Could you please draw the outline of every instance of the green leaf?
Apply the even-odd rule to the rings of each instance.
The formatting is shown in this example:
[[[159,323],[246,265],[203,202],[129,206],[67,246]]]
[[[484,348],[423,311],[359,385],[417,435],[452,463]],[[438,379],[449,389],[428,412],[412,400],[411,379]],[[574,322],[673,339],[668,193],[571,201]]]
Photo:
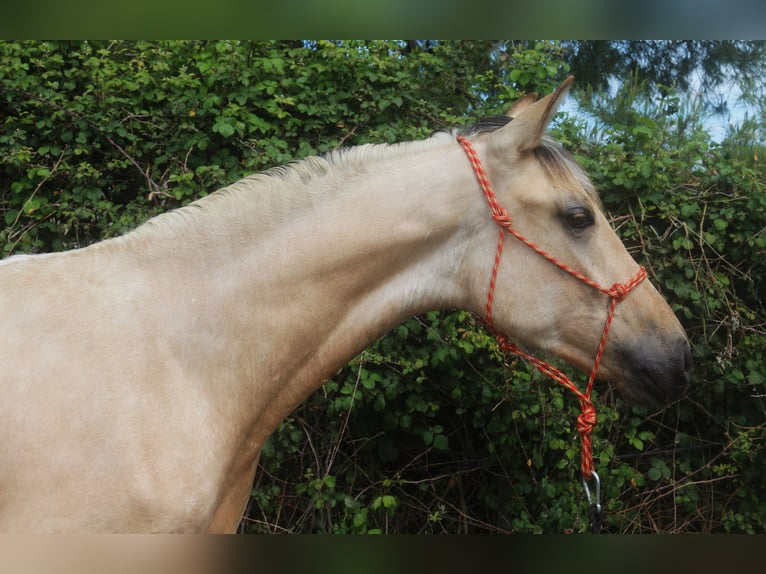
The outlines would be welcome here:
[[[223,119],[219,119],[213,126],[213,131],[218,133],[224,137],[228,137],[232,136],[235,132],[235,128],[229,123]]]
[[[361,527],[367,523],[367,512],[356,512],[353,516],[353,525],[357,528]]]
[[[649,470],[647,474],[648,474],[649,479],[653,481],[657,481],[661,479],[662,477],[662,471],[660,468],[654,467],[650,469]]]
[[[433,437],[433,446],[438,450],[446,450],[449,448],[449,444],[448,437],[444,435],[440,434]]]
[[[14,209],[10,209],[5,213],[4,217],[6,225],[8,226],[12,225],[18,216],[18,210]]]

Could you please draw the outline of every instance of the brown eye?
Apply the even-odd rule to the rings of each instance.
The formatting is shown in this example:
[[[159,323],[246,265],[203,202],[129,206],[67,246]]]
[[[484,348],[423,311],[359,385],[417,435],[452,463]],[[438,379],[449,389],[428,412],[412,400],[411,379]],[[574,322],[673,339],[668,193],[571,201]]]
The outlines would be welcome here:
[[[594,220],[592,214],[587,208],[581,207],[572,207],[567,210],[564,217],[567,224],[572,230],[582,230],[594,224]]]

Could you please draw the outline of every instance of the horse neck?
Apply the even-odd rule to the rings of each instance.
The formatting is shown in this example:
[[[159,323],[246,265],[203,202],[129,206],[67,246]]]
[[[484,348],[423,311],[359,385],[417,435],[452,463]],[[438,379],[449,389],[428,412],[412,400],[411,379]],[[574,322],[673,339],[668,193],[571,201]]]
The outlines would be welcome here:
[[[486,210],[459,145],[451,141],[442,144],[410,144],[362,167],[333,170],[317,178],[299,183],[297,178],[285,179],[296,186],[279,206],[271,206],[266,217],[253,202],[235,210],[242,216],[228,220],[223,233],[191,242],[189,233],[164,257],[156,257],[155,272],[168,278],[184,276],[183,285],[171,290],[179,336],[191,361],[230,380],[229,390],[238,389],[238,407],[252,410],[262,434],[267,436],[290,411],[361,350],[404,319],[430,309],[464,306],[465,270],[461,267],[475,227],[470,224],[472,213],[488,227]]]

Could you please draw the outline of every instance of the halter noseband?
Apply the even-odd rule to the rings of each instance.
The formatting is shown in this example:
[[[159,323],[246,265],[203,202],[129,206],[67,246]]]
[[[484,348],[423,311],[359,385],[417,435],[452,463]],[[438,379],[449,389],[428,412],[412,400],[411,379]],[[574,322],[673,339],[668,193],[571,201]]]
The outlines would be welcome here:
[[[577,418],[577,430],[581,437],[581,471],[585,482],[594,477],[598,482],[598,476],[594,471],[591,438],[591,433],[597,422],[596,410],[590,398],[592,388],[603,354],[617,303],[621,301],[648,276],[645,269],[642,265],[636,274],[625,283],[616,283],[607,289],[565,264],[517,232],[513,227],[510,215],[499,203],[476,151],[472,145],[466,138],[459,136],[457,140],[465,151],[491,209],[492,218],[500,227],[499,239],[489,285],[486,308],[486,322],[502,350],[518,355],[529,362],[542,372],[576,395],[579,399],[581,411]],[[601,338],[585,390],[581,391],[564,373],[550,364],[529,354],[509,340],[507,336],[494,328],[492,314],[495,286],[503,248],[506,231],[544,258],[564,271],[592,288],[609,296],[610,303]],[[585,483],[586,494],[590,497],[587,482]]]

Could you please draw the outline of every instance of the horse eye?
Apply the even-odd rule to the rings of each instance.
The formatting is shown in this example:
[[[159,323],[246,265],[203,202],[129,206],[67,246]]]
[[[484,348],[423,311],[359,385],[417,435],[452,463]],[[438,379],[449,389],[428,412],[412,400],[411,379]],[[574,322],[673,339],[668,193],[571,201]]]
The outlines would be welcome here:
[[[582,230],[594,224],[594,220],[590,211],[583,207],[575,207],[567,210],[565,214],[565,221],[569,227],[575,230]]]

